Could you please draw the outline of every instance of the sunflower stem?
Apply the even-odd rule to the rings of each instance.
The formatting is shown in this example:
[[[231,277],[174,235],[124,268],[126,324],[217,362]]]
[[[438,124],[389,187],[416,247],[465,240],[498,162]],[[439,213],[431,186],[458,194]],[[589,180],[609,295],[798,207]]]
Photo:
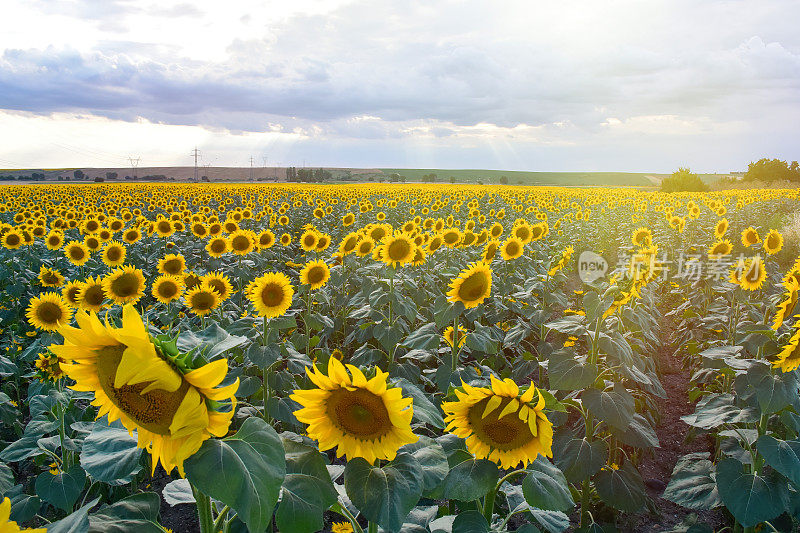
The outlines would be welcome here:
[[[213,531],[215,532],[220,531],[221,525],[226,517],[227,514],[230,509],[229,505],[225,505],[214,520],[213,525]]]
[[[460,344],[458,337],[459,317],[458,311],[454,316],[453,331],[452,361],[451,366],[452,372],[455,372],[457,369],[459,360]]]
[[[492,519],[495,503],[497,492],[497,487],[493,488],[495,489],[489,491],[486,495],[484,501],[483,514],[487,522],[490,524],[492,523]]]
[[[212,516],[210,497],[199,490],[194,485],[190,484],[195,498],[198,514],[199,525],[201,533],[215,533],[213,517]]]

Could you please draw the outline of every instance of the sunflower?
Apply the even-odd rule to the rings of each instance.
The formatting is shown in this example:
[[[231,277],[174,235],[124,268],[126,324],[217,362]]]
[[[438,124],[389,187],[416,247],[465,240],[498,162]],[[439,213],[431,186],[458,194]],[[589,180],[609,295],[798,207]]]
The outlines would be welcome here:
[[[492,239],[498,239],[502,235],[504,231],[504,226],[499,222],[495,222],[491,227],[489,231],[490,235],[491,235]]]
[[[229,242],[225,237],[214,237],[208,241],[205,248],[208,253],[211,257],[218,258],[230,251]]]
[[[162,218],[155,222],[153,228],[155,232],[159,237],[166,238],[172,235],[175,231],[172,221]]]
[[[248,297],[253,304],[259,316],[270,318],[274,318],[282,315],[288,310],[291,305],[294,291],[289,278],[283,273],[266,273],[250,283],[247,293]]]
[[[0,505],[0,532],[5,533],[16,533],[20,532],[29,533],[47,533],[46,528],[20,528],[15,521],[10,520],[11,509],[12,507],[11,500],[6,496]]]
[[[729,221],[725,218],[718,220],[716,225],[714,234],[717,239],[722,239],[726,232],[729,226]]]
[[[752,226],[742,231],[741,236],[741,241],[743,245],[748,247],[757,243],[762,242],[756,230]]]
[[[523,241],[516,237],[509,237],[502,245],[500,250],[502,258],[505,260],[511,260],[522,256],[524,249]]]
[[[229,235],[228,240],[231,252],[241,256],[246,255],[255,249],[255,239],[251,232],[246,230],[237,230]]]
[[[444,340],[452,347],[454,346],[453,334],[454,330],[453,326],[450,326],[444,330],[443,335]],[[459,348],[465,344],[466,338],[467,329],[459,325],[458,329],[459,333],[455,336],[458,338],[458,346]]]
[[[357,245],[359,241],[359,236],[356,232],[352,232],[346,235],[340,244],[339,251],[343,256],[355,252]]]
[[[427,244],[427,253],[432,254],[438,250],[444,244],[443,238],[439,233],[430,238]]]
[[[166,256],[159,260],[157,267],[158,272],[164,275],[175,276],[181,276],[186,268],[186,261],[182,254],[167,254]]]
[[[178,299],[183,295],[184,289],[184,283],[182,278],[177,276],[161,275],[154,280],[152,286],[151,293],[160,303],[168,304],[174,300]]]
[[[777,331],[785,320],[793,311],[798,299],[798,293],[800,290],[800,286],[797,279],[791,278],[785,285],[787,290],[783,298],[777,307],[773,321],[772,329]]]
[[[291,235],[287,233],[283,233],[281,236],[280,241],[281,245],[285,247],[289,246],[291,243]]]
[[[354,530],[352,524],[349,522],[333,522],[331,525],[331,533],[353,533]],[[45,531],[44,529],[40,531]]]
[[[88,311],[98,312],[103,308],[106,296],[102,280],[98,278],[89,277],[84,282],[80,283],[76,298],[78,302],[78,308]]]
[[[772,363],[774,368],[781,368],[782,372],[790,372],[800,367],[800,320],[794,324],[795,332],[791,337],[789,342],[777,356],[776,360]]]
[[[71,320],[73,310],[67,303],[60,294],[53,292],[47,292],[31,299],[27,308],[26,315],[30,324],[36,328],[47,331],[52,331],[57,329],[61,325],[67,323]]]
[[[522,221],[512,229],[512,235],[518,239],[524,244],[531,242],[533,236],[531,227],[526,221]]]
[[[415,253],[412,263],[413,266],[419,266],[424,264],[426,260],[426,253],[421,246],[416,246]]]
[[[328,235],[323,233],[319,233],[317,243],[314,249],[318,252],[323,251],[329,247],[331,242],[331,237]]]
[[[51,231],[47,236],[45,240],[46,245],[49,250],[55,250],[60,249],[64,242],[64,238],[63,234],[59,231]]]
[[[640,227],[633,233],[631,239],[633,244],[637,246],[650,246],[652,243],[652,233],[648,228]]]
[[[491,294],[492,276],[492,271],[488,264],[478,261],[473,263],[463,270],[449,285],[450,289],[447,294],[449,302],[462,302],[467,309],[475,307],[484,301]]]
[[[318,234],[315,230],[309,229],[304,232],[301,237],[300,242],[303,250],[307,251],[311,251],[316,249],[317,242],[318,238]]]
[[[271,248],[275,243],[275,235],[271,230],[267,229],[258,234],[256,244],[259,250],[263,250]]]
[[[233,291],[233,287],[228,277],[221,272],[212,272],[201,277],[201,283],[207,287],[217,292],[221,303],[230,298]]]
[[[460,243],[462,239],[462,235],[460,231],[456,228],[449,228],[443,232],[442,237],[443,243],[449,247],[454,248]]]
[[[39,272],[38,277],[41,285],[45,287],[59,287],[63,285],[65,280],[64,276],[62,275],[60,271],[46,267],[42,265]]]
[[[221,302],[219,296],[216,291],[209,287],[201,284],[201,285],[187,291],[184,296],[185,303],[194,314],[201,317],[206,316],[218,307]]]
[[[144,295],[145,281],[142,271],[132,266],[123,266],[117,268],[108,274],[103,279],[103,288],[107,296],[117,304],[122,304],[135,302]]]
[[[141,233],[139,229],[135,228],[129,228],[123,233],[122,238],[124,242],[128,244],[132,244],[138,241],[141,237]]]
[[[89,235],[84,238],[84,243],[91,252],[95,252],[99,250],[102,246],[103,242],[98,236],[94,235]]]
[[[727,240],[721,240],[713,244],[708,250],[708,255],[709,259],[717,260],[731,253],[733,246],[731,242]]]
[[[303,407],[293,413],[300,422],[308,424],[307,433],[310,438],[318,441],[320,450],[324,451],[336,447],[338,457],[344,456],[349,460],[360,457],[373,464],[377,459],[393,460],[401,446],[418,441],[410,426],[413,413],[412,398],[404,398],[401,388],[387,386],[388,374],[376,368],[374,377],[368,380],[359,369],[351,365],[344,365],[334,357],[330,357],[328,363],[328,375],[323,375],[315,365],[312,372],[307,369],[308,378],[318,387],[310,390],[295,390],[290,397]]]
[[[739,277],[739,285],[743,288],[747,290],[753,291],[761,288],[766,278],[766,271],[764,262],[761,257],[757,255],[747,260]]]
[[[307,262],[300,273],[300,280],[302,284],[309,285],[311,290],[315,290],[324,286],[328,281],[330,277],[330,269],[324,261],[320,260]]]
[[[346,213],[342,218],[342,226],[346,227],[352,225],[355,221],[355,215],[352,213]]]
[[[126,256],[126,247],[121,243],[115,240],[109,242],[105,247],[101,255],[102,261],[108,266],[114,267],[115,266],[119,266],[123,264]]]
[[[510,379],[499,380],[491,375],[491,388],[473,387],[461,381],[463,390],[456,389],[457,401],[441,403],[445,414],[446,430],[466,440],[467,449],[478,459],[487,459],[499,464],[503,469],[512,469],[521,463],[525,465],[533,462],[539,454],[552,458],[553,428],[543,411],[545,403],[544,397],[533,384],[521,396],[518,386]],[[536,403],[532,403],[537,396]]]
[[[80,266],[86,263],[89,259],[89,248],[84,243],[74,240],[68,243],[64,249],[64,253],[67,258],[73,265]]]
[[[356,255],[360,257],[364,257],[371,254],[375,244],[374,240],[369,237],[363,237],[359,242],[356,248]]]
[[[397,232],[393,235],[388,235],[384,238],[382,246],[383,250],[383,262],[394,268],[413,261],[415,254],[416,246],[409,236],[401,232]]]
[[[77,280],[73,280],[66,283],[62,289],[61,293],[64,300],[71,308],[76,309],[79,307],[78,294],[83,283]]]
[[[766,235],[763,242],[763,246],[764,250],[768,255],[772,255],[778,252],[782,249],[784,241],[783,236],[778,231],[773,229]]]
[[[152,473],[160,462],[168,474],[177,466],[180,476],[184,475],[183,462],[197,451],[203,442],[212,436],[222,437],[227,434],[235,405],[235,393],[238,388],[238,379],[228,386],[217,388],[227,375],[227,360],[220,359],[195,369],[191,367],[193,358],[180,355],[168,345],[152,340],[141,318],[132,305],[128,304],[123,308],[121,329],[100,322],[96,315],[79,311],[76,316],[79,329],[64,325],[57,330],[64,338],[64,344],[49,347],[60,358],[73,362],[60,365],[66,374],[77,382],[72,389],[94,393],[93,405],[99,408],[97,418],[107,415],[109,423],[119,419],[130,432],[137,431],[138,447],[148,450],[153,456]],[[217,411],[225,405],[218,402],[230,403],[228,412]]]

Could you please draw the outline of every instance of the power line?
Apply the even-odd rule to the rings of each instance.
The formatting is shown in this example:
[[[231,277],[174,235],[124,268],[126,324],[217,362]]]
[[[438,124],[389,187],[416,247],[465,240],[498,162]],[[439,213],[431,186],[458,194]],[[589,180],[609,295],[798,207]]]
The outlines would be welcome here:
[[[252,182],[253,178],[253,170],[254,160],[253,156],[250,156],[250,179]]]
[[[130,156],[128,159],[131,165],[132,171],[132,176],[133,178],[137,178],[137,169],[141,159],[141,157],[137,157]]]
[[[196,146],[191,154],[194,158],[194,178],[196,182],[198,179],[198,168],[197,163],[200,153]]]

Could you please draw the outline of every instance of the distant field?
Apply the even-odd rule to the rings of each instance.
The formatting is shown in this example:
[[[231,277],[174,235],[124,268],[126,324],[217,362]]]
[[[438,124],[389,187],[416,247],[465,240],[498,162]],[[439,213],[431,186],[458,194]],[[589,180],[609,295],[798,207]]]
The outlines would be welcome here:
[[[514,185],[520,184],[527,185],[562,185],[585,186],[601,185],[610,186],[653,186],[654,182],[646,176],[662,177],[663,175],[648,173],[600,172],[536,172],[472,169],[392,169],[382,168],[383,173],[388,174],[396,173],[406,177],[410,181],[420,181],[426,175],[433,173],[437,175],[437,182],[448,182],[450,177],[454,177],[458,182],[473,182],[482,181],[486,183],[498,183],[503,175],[508,178],[508,183]]]

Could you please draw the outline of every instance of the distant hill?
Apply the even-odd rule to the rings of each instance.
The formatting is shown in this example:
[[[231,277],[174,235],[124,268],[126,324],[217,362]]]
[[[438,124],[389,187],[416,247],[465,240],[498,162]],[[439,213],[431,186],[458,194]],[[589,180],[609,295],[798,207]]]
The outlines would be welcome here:
[[[385,182],[389,181],[410,182],[428,181],[431,174],[436,174],[435,183],[449,183],[452,179],[457,183],[472,183],[521,185],[574,186],[581,187],[596,186],[656,188],[667,174],[614,172],[535,172],[479,169],[446,169],[352,168],[322,167],[330,172],[334,183]],[[29,180],[32,175],[35,181],[94,181],[96,177],[108,182],[132,182],[132,168],[85,168],[43,169],[0,169],[0,179],[8,183],[11,175],[15,181],[22,177]],[[251,181],[262,182],[286,182],[287,167],[197,167],[198,181],[223,182],[244,182]],[[135,178],[139,181],[165,181],[194,182],[195,168],[190,166],[178,167],[138,167]],[[704,181],[712,181],[721,175],[703,174]],[[75,170],[84,176],[80,179],[75,179]]]

